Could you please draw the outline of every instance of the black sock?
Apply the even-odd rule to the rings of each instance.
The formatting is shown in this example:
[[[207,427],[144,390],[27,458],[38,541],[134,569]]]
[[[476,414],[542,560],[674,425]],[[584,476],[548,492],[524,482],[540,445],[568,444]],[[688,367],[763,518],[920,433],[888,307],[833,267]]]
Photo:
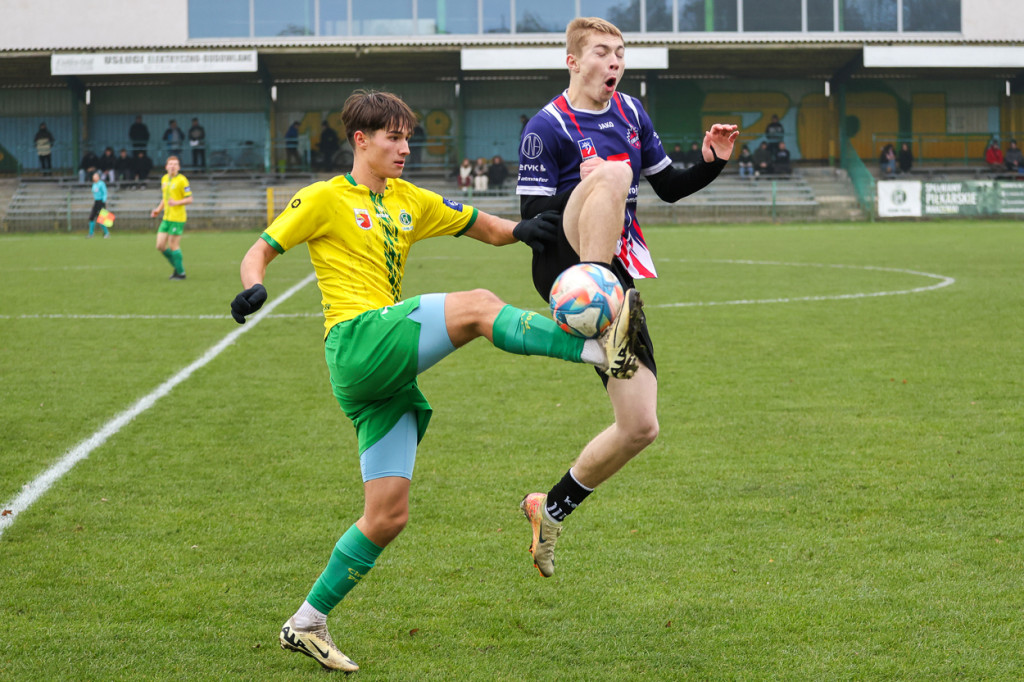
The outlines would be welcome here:
[[[573,477],[570,469],[556,485],[549,491],[547,498],[546,509],[551,518],[558,522],[562,521],[593,491],[583,486]]]

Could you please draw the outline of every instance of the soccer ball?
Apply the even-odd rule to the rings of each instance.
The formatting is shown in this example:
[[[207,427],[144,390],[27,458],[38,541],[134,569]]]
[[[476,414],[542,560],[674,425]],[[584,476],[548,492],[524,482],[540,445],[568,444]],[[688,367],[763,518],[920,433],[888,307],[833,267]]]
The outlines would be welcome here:
[[[561,273],[553,284],[549,298],[553,318],[560,328],[577,337],[592,338],[601,334],[612,322],[624,299],[624,290],[616,277],[609,269],[590,263],[581,263],[570,267]]]

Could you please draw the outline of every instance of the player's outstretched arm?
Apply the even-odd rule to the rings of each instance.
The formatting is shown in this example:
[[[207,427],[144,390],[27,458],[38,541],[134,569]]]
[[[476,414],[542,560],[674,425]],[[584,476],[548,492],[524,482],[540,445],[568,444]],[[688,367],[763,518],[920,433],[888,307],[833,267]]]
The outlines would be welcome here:
[[[480,241],[497,246],[505,245],[520,241],[527,244],[537,252],[542,252],[545,246],[553,244],[556,239],[560,223],[560,214],[555,211],[545,211],[531,218],[525,219],[518,223],[479,211],[477,219],[469,230],[464,234]]]
[[[271,246],[259,238],[244,256],[240,269],[240,273],[242,284],[245,289],[237,295],[231,303],[232,317],[240,324],[245,324],[246,317],[258,311],[266,300],[268,295],[262,283],[268,265],[278,254]]]

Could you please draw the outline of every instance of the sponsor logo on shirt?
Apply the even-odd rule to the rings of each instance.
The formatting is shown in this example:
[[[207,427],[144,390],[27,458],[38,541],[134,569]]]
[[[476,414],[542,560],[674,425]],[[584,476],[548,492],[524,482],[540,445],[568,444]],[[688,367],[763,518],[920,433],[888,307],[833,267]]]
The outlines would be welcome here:
[[[606,129],[614,127],[614,122],[612,121],[606,121],[608,122],[603,122],[599,124],[599,129]]]
[[[584,160],[589,158],[596,157],[597,155],[596,149],[590,137],[584,138],[577,142],[581,152],[581,156]]]
[[[521,146],[521,151],[524,157],[531,159],[536,159],[543,151],[543,143],[540,136],[535,133],[528,133],[523,139]]]
[[[399,221],[403,230],[408,231],[412,230],[413,226],[412,224],[413,222],[412,217],[406,210],[402,209],[399,215]]]
[[[641,145],[640,135],[638,130],[635,127],[629,126],[626,136],[628,143],[635,148],[639,149]]]
[[[519,168],[521,172],[525,171],[536,172],[542,172],[546,173],[546,167],[542,164],[520,164]]]
[[[451,209],[459,212],[463,212],[463,205],[447,198],[442,198],[443,203]]]
[[[367,230],[371,229],[372,224],[368,209],[356,208],[354,211],[355,220],[357,225],[362,229]]]

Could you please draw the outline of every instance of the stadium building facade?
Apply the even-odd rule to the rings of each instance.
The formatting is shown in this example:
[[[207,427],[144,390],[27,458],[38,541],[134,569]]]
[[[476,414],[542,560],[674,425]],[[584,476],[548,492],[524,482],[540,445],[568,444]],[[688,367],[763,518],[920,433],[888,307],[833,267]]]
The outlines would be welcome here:
[[[54,134],[53,168],[73,169],[86,149],[131,148],[127,129],[141,115],[152,135],[147,149],[158,166],[169,151],[162,138],[171,118],[187,131],[193,117],[205,128],[206,163],[211,167],[282,167],[285,162],[285,131],[298,121],[303,162],[315,160],[323,120],[341,133],[340,105],[354,88],[384,88],[402,95],[423,118],[420,166],[449,169],[463,156],[515,159],[522,122],[566,85],[563,29],[573,16],[603,16],[625,29],[628,68],[621,89],[643,99],[667,147],[699,139],[711,121],[736,123],[750,148],[760,143],[771,115],[779,115],[787,145],[797,163],[835,163],[853,151],[870,161],[885,142],[909,141],[919,162],[980,164],[988,139],[1024,136],[1024,4],[1018,0],[434,0],[365,3],[354,0],[223,0],[167,0],[158,6],[126,0],[91,3],[7,0],[0,29],[0,173],[32,172],[39,167],[33,137],[43,121]]]

